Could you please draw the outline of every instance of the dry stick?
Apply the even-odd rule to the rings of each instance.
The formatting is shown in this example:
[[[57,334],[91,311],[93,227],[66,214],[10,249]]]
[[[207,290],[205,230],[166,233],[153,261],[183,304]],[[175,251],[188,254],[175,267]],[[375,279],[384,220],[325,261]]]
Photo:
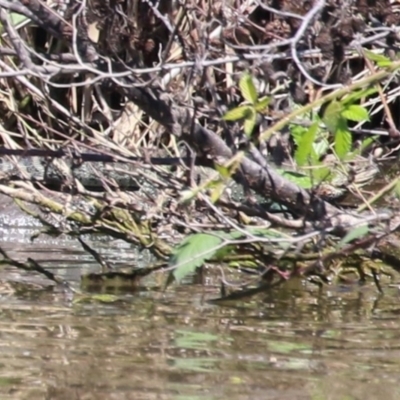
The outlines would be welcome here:
[[[358,207],[357,212],[361,212],[365,210],[366,208],[371,206],[374,203],[380,199],[386,194],[393,190],[400,181],[400,178],[395,178],[395,179],[385,186],[371,198],[367,200],[367,202]]]
[[[98,253],[87,244],[85,243],[81,237],[76,238],[80,243],[85,251],[92,255],[92,256],[98,263],[101,267],[103,273],[109,271],[113,270],[113,267]]]
[[[42,266],[32,259],[28,258],[27,263],[22,263],[10,258],[4,249],[0,247],[0,253],[3,257],[3,260],[0,261],[0,263],[5,264],[11,265],[19,269],[32,272],[33,271],[37,272],[42,275],[43,275],[50,280],[61,286],[63,286],[72,292],[75,290],[70,286],[68,282],[42,267]]]

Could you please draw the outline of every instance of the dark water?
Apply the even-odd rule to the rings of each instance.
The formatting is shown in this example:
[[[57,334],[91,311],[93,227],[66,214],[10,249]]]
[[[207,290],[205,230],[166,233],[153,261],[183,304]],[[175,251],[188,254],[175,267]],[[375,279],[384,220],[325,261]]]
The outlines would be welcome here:
[[[399,291],[396,286],[387,289],[384,296],[379,296],[374,287],[352,288],[330,288],[321,293],[314,287],[288,286],[285,290],[271,292],[247,302],[218,306],[205,302],[218,294],[217,283],[211,280],[205,285],[185,285],[172,287],[165,293],[160,291],[155,277],[152,290],[121,296],[113,304],[74,302],[62,292],[41,289],[11,293],[5,284],[0,297],[0,399],[174,399],[178,400],[221,399],[239,400],[250,399],[339,399],[400,399],[400,314]],[[13,237],[10,232],[3,236],[2,247],[15,257],[22,259],[31,256],[76,282],[81,270],[96,269],[95,265],[74,241],[28,244],[18,230]],[[146,261],[127,246],[102,240],[94,244],[108,258],[127,264]],[[3,277],[11,273],[3,270]]]

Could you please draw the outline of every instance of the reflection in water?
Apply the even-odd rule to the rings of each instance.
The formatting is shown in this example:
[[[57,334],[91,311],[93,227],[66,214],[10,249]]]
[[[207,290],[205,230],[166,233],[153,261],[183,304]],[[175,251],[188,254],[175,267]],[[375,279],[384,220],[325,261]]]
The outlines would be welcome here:
[[[375,399],[383,397],[387,400],[400,398],[400,341],[399,302],[397,289],[392,289],[380,298],[372,286],[345,291],[339,288],[321,293],[315,288],[290,286],[283,291],[273,291],[248,302],[219,306],[207,304],[204,299],[217,295],[218,286],[210,281],[205,288],[199,285],[174,286],[164,293],[159,290],[120,296],[120,301],[112,304],[84,303],[72,304],[65,294],[47,290],[16,294],[3,294],[0,298],[0,399],[7,399],[229,399],[233,400],[252,399]],[[90,269],[96,267],[73,241],[31,246],[3,242],[7,250],[22,259],[28,255],[46,262],[69,278],[77,280],[80,268]],[[116,251],[108,242],[96,241],[95,246],[110,258],[121,263],[130,263],[142,256],[125,245],[114,243],[121,247]],[[124,252],[125,259],[119,259]]]

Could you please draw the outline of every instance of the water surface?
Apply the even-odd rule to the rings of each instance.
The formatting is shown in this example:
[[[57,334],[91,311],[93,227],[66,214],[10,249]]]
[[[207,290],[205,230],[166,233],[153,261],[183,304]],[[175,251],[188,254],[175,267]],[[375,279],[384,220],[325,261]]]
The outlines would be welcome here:
[[[163,293],[156,278],[149,282],[150,290],[118,295],[118,301],[107,304],[97,302],[73,303],[70,297],[60,290],[36,289],[14,293],[4,286],[0,298],[0,399],[197,399],[228,399],[232,400],[283,399],[400,399],[400,310],[398,289],[395,284],[380,297],[373,286],[345,288],[329,288],[321,291],[312,286],[291,285],[283,290],[272,291],[248,301],[217,306],[206,301],[219,295],[217,279],[207,279],[206,284],[173,286]],[[19,231],[14,238],[10,232],[3,235],[2,247],[18,259],[33,257],[77,284],[81,271],[96,270],[97,266],[74,240],[28,243]],[[140,262],[145,255],[137,253],[127,245],[98,239],[91,244],[118,265]],[[15,271],[3,270],[2,277],[16,275]]]

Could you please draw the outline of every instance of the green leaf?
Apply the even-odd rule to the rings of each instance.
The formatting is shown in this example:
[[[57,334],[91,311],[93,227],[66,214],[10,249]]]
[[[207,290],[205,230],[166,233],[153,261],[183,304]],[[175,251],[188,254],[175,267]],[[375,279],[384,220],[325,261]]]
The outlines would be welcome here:
[[[10,17],[12,25],[15,26],[16,26],[24,22],[29,19],[24,15],[23,15],[16,13],[10,13]]]
[[[225,189],[226,185],[222,182],[218,182],[218,183],[213,189],[210,196],[212,203],[216,203],[219,200],[223,193]]]
[[[342,111],[341,116],[345,118],[352,121],[359,122],[367,120],[369,120],[369,115],[367,110],[365,107],[358,105],[350,105],[352,104],[345,106],[345,109]]]
[[[223,249],[227,248],[231,251],[234,251],[234,247],[230,246],[227,241],[226,246],[221,246],[222,240],[230,240],[239,239],[246,236],[243,232],[234,230],[230,232],[215,231],[214,234],[207,234],[203,233],[190,235],[183,240],[175,249],[169,261],[169,266],[174,268],[172,275],[176,281],[180,281],[185,278],[188,274],[192,273],[207,260],[216,256],[216,255],[223,256],[224,252]],[[271,229],[257,227],[253,227],[246,230],[251,234],[258,237],[281,238],[290,238],[287,234]]]
[[[206,260],[212,258],[223,239],[214,235],[199,233],[201,234],[194,234],[187,237],[176,247],[174,252],[170,259],[169,265],[176,268],[173,271],[173,275],[176,281],[180,281],[185,278],[188,274],[193,273],[199,266],[203,265]]]
[[[228,179],[229,178],[232,176],[232,171],[227,167],[219,164],[215,164],[215,170],[220,174],[222,178]]]
[[[378,67],[384,68],[387,67],[391,67],[393,65],[393,61],[391,60],[388,61],[384,60],[382,61],[378,61],[377,63]]]
[[[367,58],[372,61],[376,62],[377,64],[382,63],[386,64],[386,66],[392,65],[393,63],[391,59],[381,54],[378,54],[374,53],[371,51],[364,49],[364,53],[366,57]]]
[[[311,170],[311,174],[314,179],[314,185],[316,185],[323,181],[329,181],[330,177],[331,177],[332,173],[331,169],[325,166],[322,165],[318,168],[314,168]]]
[[[316,154],[313,147],[314,141],[317,133],[318,127],[318,122],[314,122],[310,127],[307,132],[304,133],[295,152],[295,159],[298,165],[301,166],[307,165],[311,162],[312,165],[316,161]]]
[[[240,80],[239,85],[241,92],[242,95],[244,99],[253,105],[255,105],[257,102],[258,97],[257,92],[252,78],[249,73],[245,73]]]
[[[305,175],[305,174],[293,171],[287,171],[280,169],[276,169],[277,172],[283,177],[305,189],[310,189],[313,185],[312,186],[312,181],[309,175]]]
[[[334,99],[326,108],[322,119],[327,128],[329,132],[334,134],[336,131],[341,118],[341,113],[343,109],[343,108],[342,104],[335,100]]]
[[[329,149],[329,141],[325,138],[321,138],[313,143],[313,148],[316,154],[316,158],[317,160],[321,158],[321,156],[325,155],[326,154],[328,149]]]
[[[194,188],[196,189],[186,190],[182,191],[180,194],[180,201],[178,202],[185,204],[185,203],[189,203],[196,198],[201,189],[202,188]]]
[[[361,238],[367,235],[369,231],[369,229],[367,225],[363,225],[358,227],[357,227],[348,232],[341,240],[338,245],[337,248],[342,248],[347,244],[353,241],[354,240]]]
[[[245,119],[244,124],[244,131],[247,136],[250,137],[253,131],[256,124],[257,115],[255,110],[253,109],[251,109],[251,115],[250,115]]]
[[[30,19],[24,15],[23,15],[16,13],[10,13],[10,21],[13,26],[16,27],[21,24]],[[0,33],[2,33],[4,29],[3,30],[3,26],[0,22]]]
[[[340,118],[338,122],[337,127],[335,134],[335,151],[339,159],[343,160],[347,155],[350,151],[352,146],[352,137],[351,133],[348,128],[346,120],[344,118]]]
[[[240,106],[228,111],[222,118],[223,120],[228,121],[237,121],[241,119],[247,118],[251,113],[253,109],[250,106],[246,105],[247,106]]]
[[[291,125],[290,128],[290,132],[296,146],[299,146],[302,138],[304,134],[308,131],[308,129],[300,125]]]
[[[369,147],[369,146],[375,142],[379,141],[379,136],[377,135],[373,136],[370,136],[363,140],[361,144],[360,149],[362,151]]]
[[[261,112],[265,110],[269,104],[270,102],[270,97],[264,97],[257,101],[257,102],[254,107],[257,112]]]

